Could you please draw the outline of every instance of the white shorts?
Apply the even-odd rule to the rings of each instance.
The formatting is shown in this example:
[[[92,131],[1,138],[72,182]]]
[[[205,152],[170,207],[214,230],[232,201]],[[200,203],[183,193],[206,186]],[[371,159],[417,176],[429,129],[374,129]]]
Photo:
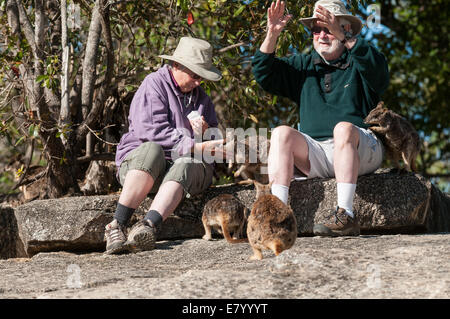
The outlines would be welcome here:
[[[305,134],[300,132],[305,138],[307,142],[309,151],[310,171],[307,177],[308,179],[317,177],[322,178],[330,178],[335,176],[333,161],[334,147],[334,142],[333,138],[323,141],[317,141]],[[359,130],[360,139],[359,140],[358,150],[360,165],[358,175],[362,175],[372,173],[381,166],[384,155],[384,148],[381,142],[372,131],[354,126]],[[300,173],[298,169],[294,169],[295,173],[293,178],[298,179],[305,174]]]

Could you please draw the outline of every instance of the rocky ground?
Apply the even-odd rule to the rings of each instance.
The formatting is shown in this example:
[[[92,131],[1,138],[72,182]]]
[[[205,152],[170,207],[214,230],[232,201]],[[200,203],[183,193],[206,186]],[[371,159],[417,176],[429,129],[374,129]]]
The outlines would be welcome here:
[[[389,235],[334,238],[312,237],[298,237],[293,248],[276,257],[270,252],[265,252],[263,261],[248,261],[252,249],[245,243],[232,245],[221,239],[209,242],[201,239],[190,239],[158,242],[154,251],[114,256],[99,253],[76,254],[63,252],[40,253],[30,258],[13,258],[0,261],[0,298],[192,298],[236,298],[241,299],[290,298],[380,298],[384,299],[401,298],[450,298],[450,234],[409,235]]]

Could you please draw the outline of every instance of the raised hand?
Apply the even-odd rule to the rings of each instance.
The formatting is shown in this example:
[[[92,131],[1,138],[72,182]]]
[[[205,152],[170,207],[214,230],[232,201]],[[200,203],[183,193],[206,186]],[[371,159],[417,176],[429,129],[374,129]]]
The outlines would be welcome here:
[[[277,39],[281,33],[292,16],[291,14],[286,15],[284,14],[285,10],[285,5],[284,1],[276,0],[278,1],[272,3],[267,12],[267,33],[265,38],[262,44],[261,43],[260,51],[264,53],[271,53],[275,51]]]
[[[335,15],[325,8],[319,5],[316,10],[316,15],[318,19],[317,18],[316,24],[321,27],[326,27],[334,36],[339,38],[339,39],[343,38],[343,31],[341,26],[340,25],[339,20]]]
[[[285,2],[278,0],[276,2],[272,2],[271,6],[268,8],[267,15],[267,32],[272,34],[278,37],[280,33],[281,33],[292,16],[291,14],[286,15],[284,14],[285,10]]]

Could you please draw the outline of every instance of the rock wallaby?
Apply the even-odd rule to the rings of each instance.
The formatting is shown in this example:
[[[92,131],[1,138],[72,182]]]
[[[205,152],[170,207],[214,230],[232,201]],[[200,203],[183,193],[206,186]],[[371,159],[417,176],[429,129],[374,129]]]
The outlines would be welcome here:
[[[373,131],[382,141],[386,151],[386,156],[392,161],[396,168],[400,168],[398,161],[402,158],[408,171],[416,171],[415,161],[421,147],[419,135],[410,122],[396,113],[384,107],[384,102],[380,101],[377,106],[377,107],[370,112],[364,121],[366,124],[370,125],[369,129]]]
[[[212,240],[212,234],[211,232],[212,228],[216,229],[230,243],[246,242],[248,240],[243,236],[249,210],[237,199],[232,194],[222,194],[215,197],[206,203],[203,210],[202,220],[205,231],[204,240]]]
[[[227,146],[231,152],[233,149],[234,158],[229,162],[228,173],[230,174],[234,171],[233,175],[239,184],[252,184],[253,180],[266,184],[268,183],[267,164],[267,158],[270,145],[270,140],[263,136],[253,135],[255,136],[248,136],[242,139],[239,139],[235,136],[227,136]]]
[[[272,250],[277,257],[283,251],[291,248],[294,244],[297,237],[297,224],[296,219],[291,208],[275,196],[270,193],[271,184],[262,184],[254,181],[257,198],[253,206],[248,219],[247,232],[248,241],[252,248],[254,253],[249,260],[261,260],[263,257],[261,250]]]

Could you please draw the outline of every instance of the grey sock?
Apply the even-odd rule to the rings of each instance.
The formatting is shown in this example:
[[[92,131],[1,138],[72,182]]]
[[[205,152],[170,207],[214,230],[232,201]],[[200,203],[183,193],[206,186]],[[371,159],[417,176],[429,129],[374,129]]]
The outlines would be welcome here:
[[[127,207],[119,203],[118,202],[114,217],[119,223],[122,226],[127,226],[127,224],[129,220],[133,214],[135,210],[135,209]]]
[[[144,219],[150,220],[150,221],[155,228],[159,226],[162,223],[163,219],[161,215],[155,210],[149,210]]]

